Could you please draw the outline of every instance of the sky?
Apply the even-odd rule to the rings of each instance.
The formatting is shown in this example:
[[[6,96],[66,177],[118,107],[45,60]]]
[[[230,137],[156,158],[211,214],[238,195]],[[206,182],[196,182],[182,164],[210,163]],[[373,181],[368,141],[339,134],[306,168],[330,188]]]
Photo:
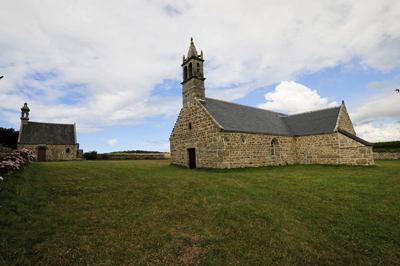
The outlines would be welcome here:
[[[76,123],[78,143],[84,151],[106,152],[132,150],[169,151],[169,138],[182,105],[182,57],[187,54],[192,36],[198,53],[203,50],[206,97],[219,99],[290,114],[340,105],[344,101],[358,136],[371,142],[400,140],[400,93],[394,92],[400,85],[400,1],[390,0],[333,1],[205,0],[157,1],[49,0],[0,0],[0,76],[5,76],[0,81],[0,127],[20,129],[20,109],[26,101],[30,110],[30,121],[56,123]]]

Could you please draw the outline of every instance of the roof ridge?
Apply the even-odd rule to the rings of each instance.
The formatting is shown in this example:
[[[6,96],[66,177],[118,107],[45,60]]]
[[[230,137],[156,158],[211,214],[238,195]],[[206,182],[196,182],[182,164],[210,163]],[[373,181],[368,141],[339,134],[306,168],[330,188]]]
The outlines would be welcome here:
[[[205,98],[208,99],[214,100],[218,101],[232,104],[243,106],[246,107],[248,107],[256,109],[270,112],[280,114],[280,115],[289,116],[286,114],[282,113],[269,110],[261,108],[251,106],[237,103],[233,102],[226,101],[212,98],[208,97]]]
[[[47,124],[62,125],[69,125],[73,126],[75,124],[68,124],[60,123],[56,123],[42,122],[37,122],[29,121],[28,123],[43,124]]]
[[[324,108],[316,110],[309,111],[298,113],[287,115],[284,116],[286,117],[298,115],[310,113],[322,111],[336,108],[340,108],[342,106],[340,105],[337,106]]]

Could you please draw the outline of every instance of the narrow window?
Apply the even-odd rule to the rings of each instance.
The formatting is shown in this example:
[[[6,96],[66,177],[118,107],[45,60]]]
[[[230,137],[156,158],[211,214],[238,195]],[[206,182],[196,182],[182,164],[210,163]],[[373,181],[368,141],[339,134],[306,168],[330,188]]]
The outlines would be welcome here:
[[[189,124],[189,129],[192,129],[192,125],[190,121]]]
[[[271,142],[271,155],[277,155],[278,151],[279,143],[277,139],[275,137]]]
[[[197,63],[197,73],[199,73],[200,67],[199,63]]]
[[[68,155],[71,151],[71,149],[69,148],[68,149],[67,147],[66,152]]]
[[[192,77],[193,74],[192,69],[192,63],[189,63],[189,78]]]
[[[185,66],[184,69],[184,78],[183,76],[184,82],[187,78],[187,66]]]

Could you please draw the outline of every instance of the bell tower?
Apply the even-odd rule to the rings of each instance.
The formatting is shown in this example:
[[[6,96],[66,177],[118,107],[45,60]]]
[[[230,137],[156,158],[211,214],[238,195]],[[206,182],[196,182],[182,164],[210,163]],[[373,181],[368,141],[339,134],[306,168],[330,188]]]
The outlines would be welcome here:
[[[21,109],[21,122],[23,125],[28,124],[29,117],[29,113],[30,109],[28,108],[27,103],[24,103],[24,105]]]
[[[186,59],[184,55],[182,64],[183,74],[182,90],[183,106],[184,107],[193,102],[196,97],[201,100],[205,100],[205,94],[203,65],[203,51],[199,56],[196,50],[193,40],[193,37],[191,40],[189,49]]]

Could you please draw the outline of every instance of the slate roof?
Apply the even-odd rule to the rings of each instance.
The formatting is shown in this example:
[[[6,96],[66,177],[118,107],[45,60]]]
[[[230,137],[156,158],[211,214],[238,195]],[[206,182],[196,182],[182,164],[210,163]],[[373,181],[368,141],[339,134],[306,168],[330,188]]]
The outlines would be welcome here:
[[[19,143],[24,144],[37,144],[60,145],[71,145],[76,144],[75,141],[74,124],[60,124],[48,123],[32,122],[28,122],[28,125],[23,125],[21,134],[21,138]]]
[[[340,106],[331,108],[317,110],[310,112],[289,115],[281,118],[289,125],[289,127],[294,131],[294,135],[300,136],[305,135],[320,134],[332,132],[335,129],[340,110]]]
[[[199,101],[210,114],[225,131],[251,132],[254,133],[265,133],[285,135],[306,135],[319,134],[333,132],[339,115],[340,106],[298,114],[289,115],[258,108],[243,105],[214,99],[206,97],[206,101]]]
[[[239,104],[218,100],[210,98],[206,98],[206,101],[200,101],[200,102],[210,114],[225,131],[253,132],[254,133],[269,133],[276,134],[293,135],[293,131],[289,127],[280,117],[285,114],[269,111],[264,109],[256,108]]]

